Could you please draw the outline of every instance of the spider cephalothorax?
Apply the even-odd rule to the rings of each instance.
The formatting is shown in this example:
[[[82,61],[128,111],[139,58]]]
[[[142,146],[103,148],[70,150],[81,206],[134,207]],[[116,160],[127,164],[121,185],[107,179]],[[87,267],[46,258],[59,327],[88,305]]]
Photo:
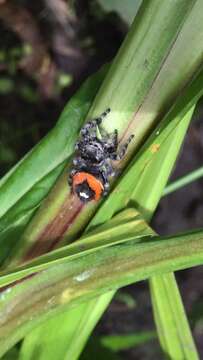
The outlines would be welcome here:
[[[73,167],[70,173],[69,182],[72,187],[73,192],[76,193],[82,202],[87,202],[93,200],[99,200],[102,195],[107,195],[109,188],[109,178],[114,176],[115,172],[111,161],[121,160],[125,154],[128,146],[134,135],[131,135],[125,144],[119,147],[118,144],[118,133],[116,129],[114,133],[109,135],[100,125],[103,119],[110,111],[108,108],[101,116],[91,121],[87,122],[81,130],[80,134],[80,138],[75,147],[76,155],[73,160]],[[96,134],[99,129],[100,137]]]

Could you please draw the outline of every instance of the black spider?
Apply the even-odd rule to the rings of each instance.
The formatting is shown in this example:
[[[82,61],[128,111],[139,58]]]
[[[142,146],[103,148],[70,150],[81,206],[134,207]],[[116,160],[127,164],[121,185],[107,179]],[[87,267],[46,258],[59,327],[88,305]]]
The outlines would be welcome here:
[[[119,147],[118,144],[118,131],[116,130],[110,135],[102,128],[100,126],[103,120],[110,111],[109,107],[101,116],[86,123],[80,133],[80,138],[75,147],[76,155],[73,161],[73,167],[69,176],[69,183],[72,187],[73,192],[76,193],[82,202],[87,202],[91,200],[99,200],[101,196],[107,194],[110,186],[109,182],[109,178],[115,176],[115,171],[111,161],[121,160],[125,154],[128,146],[134,136],[135,135],[130,136],[125,144]],[[99,129],[100,137],[96,136]]]

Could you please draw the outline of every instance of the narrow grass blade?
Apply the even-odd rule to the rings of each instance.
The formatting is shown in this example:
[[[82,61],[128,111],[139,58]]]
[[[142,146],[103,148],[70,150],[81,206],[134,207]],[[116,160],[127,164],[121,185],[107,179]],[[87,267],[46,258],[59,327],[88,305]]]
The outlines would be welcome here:
[[[180,178],[171,183],[168,184],[165,188],[163,192],[163,196],[165,196],[180,189],[185,186],[190,184],[195,181],[199,179],[203,176],[203,167],[201,167],[196,170],[195,170]]]
[[[167,358],[174,359],[198,359],[188,325],[187,319],[178,288],[173,274],[166,274],[168,275],[154,277],[150,282],[154,315],[157,326],[160,342]]]
[[[121,350],[125,350],[139,345],[149,341],[156,338],[157,336],[156,332],[154,331],[144,331],[146,332],[141,332],[138,334],[132,334],[112,335],[102,336],[101,339],[101,343],[106,347],[116,352]]]

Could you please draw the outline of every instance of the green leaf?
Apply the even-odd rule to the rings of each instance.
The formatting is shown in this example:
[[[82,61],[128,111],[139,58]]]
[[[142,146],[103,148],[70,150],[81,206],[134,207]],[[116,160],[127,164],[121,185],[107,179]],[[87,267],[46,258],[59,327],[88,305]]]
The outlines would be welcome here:
[[[120,0],[99,0],[99,2],[104,9],[104,10],[109,12],[112,11],[118,12],[118,13],[125,22],[126,20],[126,23],[131,24],[132,23],[137,12],[141,4],[142,0],[124,0],[126,1]]]
[[[201,11],[193,5],[201,6],[201,2],[194,0],[179,0],[164,3],[160,0],[144,2],[143,3],[126,39],[120,49],[97,95],[89,113],[90,118],[100,115],[106,108],[111,107],[111,112],[103,125],[108,132],[112,132],[116,127],[123,142],[133,132],[135,136],[124,162],[118,165],[122,168],[142,142],[143,138],[158,121],[158,115],[167,111],[177,94],[186,86],[188,79],[192,77],[202,62],[202,52],[199,42],[201,38],[201,29],[198,17],[201,17]],[[71,204],[72,200],[68,191],[65,174],[57,184],[49,198],[43,205],[23,235],[19,244],[19,249],[15,249],[12,265],[21,261],[48,251],[55,246],[62,246],[66,242],[74,240],[89,221],[96,209],[98,204],[86,206],[81,209],[78,204]],[[65,213],[66,222],[59,221],[59,213],[62,208]],[[191,34],[190,26],[193,17],[197,18]],[[47,229],[52,228],[53,221],[58,225],[51,234]],[[189,40],[192,35],[193,47],[184,46]],[[64,240],[60,245],[56,239],[61,237],[63,230]],[[43,240],[41,242],[41,235],[46,233]],[[164,85],[164,91],[159,91]],[[184,66],[187,60],[188,66]],[[162,37],[158,36],[163,32]],[[72,219],[75,219],[74,225]]]
[[[31,277],[28,277],[20,283],[3,291],[0,298],[1,323],[0,330],[0,356],[36,326],[57,313],[62,312],[74,305],[77,305],[101,294],[144,279],[151,277],[156,274],[161,274],[194,266],[199,265],[203,263],[203,230],[191,233],[185,234],[174,237],[162,237],[153,236],[145,237],[139,244],[136,239],[125,241],[123,239],[118,243],[102,249],[99,248],[88,254],[81,254],[77,257],[73,259],[69,258],[61,259],[57,265],[47,264],[47,269]],[[76,346],[78,355],[81,349],[80,338]],[[99,311],[101,312],[103,308],[103,298],[100,299]],[[70,350],[75,348],[72,346],[66,350],[67,359]],[[87,329],[83,328],[85,334],[82,342],[85,343]],[[90,310],[93,311],[93,306],[98,299],[93,302]],[[85,314],[89,314],[89,311],[82,313],[82,319]],[[187,347],[183,351],[188,354]],[[71,356],[76,356],[74,350]],[[89,306],[87,303],[81,306]],[[193,348],[189,351],[193,354]],[[92,320],[95,321],[95,315]]]
[[[113,335],[103,336],[101,337],[101,341],[102,345],[115,352],[128,349],[145,343],[157,337],[156,332],[152,331],[147,332],[146,330],[145,332],[141,332],[138,334],[133,334]]]
[[[181,300],[179,291],[173,274],[168,274],[164,276],[157,276],[151,279],[151,291],[154,314],[161,344],[168,358],[175,359],[197,359],[198,357],[195,351],[195,347],[192,340],[190,331],[188,327],[186,314]]]
[[[122,208],[122,204],[130,197],[133,204],[136,200],[136,205],[145,215],[147,219],[149,219],[157,205],[163,189],[166,183],[182,142],[194,109],[194,105],[201,96],[203,91],[201,85],[203,78],[203,72],[201,72],[187,90],[182,98],[178,101],[176,105],[164,120],[163,124],[156,129],[147,143],[137,156],[133,164],[110,196],[109,201],[104,204],[97,216],[104,221],[114,213],[118,208]],[[189,331],[183,311],[181,317],[179,313],[179,321],[182,320],[182,330],[187,336],[187,347],[193,349],[187,353],[190,358],[192,350],[196,359],[196,352],[194,346],[193,339],[189,335]],[[160,145],[159,151],[153,152],[151,150],[154,142]],[[181,299],[177,292],[173,294],[176,298],[176,302],[179,302],[179,309],[181,305]],[[176,289],[176,283],[168,276],[168,281],[173,282]],[[165,311],[170,311],[167,306]],[[180,342],[179,347],[183,346]],[[174,319],[174,327],[175,325],[175,317]]]
[[[199,167],[198,169],[193,171],[186,175],[178,179],[166,186],[163,192],[163,196],[165,196],[180,189],[185,186],[199,179],[203,176],[203,167]]]
[[[105,203],[103,207],[97,215],[103,221],[114,213],[118,208],[122,208],[122,204],[127,202],[128,197],[131,197],[131,205],[134,204],[140,209],[147,219],[151,218],[153,212],[156,207],[168,178],[178,153],[194,109],[194,105],[201,96],[203,91],[201,86],[203,79],[203,72],[200,73],[191,85],[186,91],[183,97],[179,99],[176,105],[166,117],[162,125],[157,127],[147,143],[134,160],[133,164],[110,196],[109,201]],[[174,316],[174,328],[176,325],[176,317],[182,325],[182,331],[187,339],[187,344],[175,341],[179,349],[184,348],[183,359],[185,355],[185,348],[189,348],[188,355],[189,360],[193,356],[197,358],[193,340],[191,336],[184,312],[179,312],[181,306],[181,299],[176,289],[176,285],[173,277],[167,274],[167,279],[174,291],[173,295],[179,305],[176,316]],[[164,315],[161,319],[162,325],[165,329],[164,333],[160,333],[160,337],[164,334],[169,338],[167,331],[167,323],[164,324]],[[152,152],[154,143],[159,145],[159,151]],[[167,295],[165,313],[171,310],[168,306]],[[172,339],[172,344],[170,349],[173,349],[173,345],[174,339]],[[171,350],[163,348],[166,353]],[[158,287],[156,289],[158,293]]]
[[[2,358],[2,360],[14,360],[18,359],[19,353],[18,349],[16,348],[18,347],[14,347],[8,351]]]
[[[97,74],[86,81],[79,91],[74,96],[65,108],[56,125],[50,133],[15,166],[5,177],[0,180],[0,238],[1,254],[0,259],[3,260],[22,233],[25,227],[37,208],[53,186],[56,180],[65,167],[67,159],[70,157],[73,151],[76,138],[85,116],[89,108],[97,90],[100,85],[106,70],[104,69]]]
[[[84,317],[84,311],[87,307],[86,302],[80,306],[81,312],[76,308],[64,313],[58,314],[50,319],[50,321],[43,323],[40,327],[32,331],[31,334],[26,336],[20,351],[20,360],[26,360],[36,358],[39,360],[50,360],[63,359],[70,360],[72,355],[75,356],[80,354],[80,348],[85,346],[86,339],[83,335],[83,333],[92,328],[92,318],[101,316],[103,311],[103,300],[102,303],[102,307],[100,310],[100,298],[98,298],[96,305],[94,300],[94,306],[90,316]],[[66,325],[73,322],[78,324],[77,328],[81,336],[75,336],[72,342],[72,333],[71,328]],[[69,352],[68,357],[64,357],[68,346]],[[92,300],[87,304],[92,310]],[[41,346],[36,347],[37,342]],[[105,303],[107,307],[109,302]]]
[[[89,360],[97,358],[103,360],[104,358],[110,360],[119,359],[115,353],[122,350],[126,350],[143,344],[152,340],[156,338],[156,333],[152,331],[146,331],[138,334],[134,334],[110,335],[98,337],[99,336],[92,336],[88,342],[86,347],[80,358],[82,360]]]
[[[136,300],[133,295],[130,294],[126,292],[121,290],[122,291],[117,292],[115,296],[115,300],[120,302],[126,305],[128,309],[132,309],[136,308],[137,305]]]
[[[201,84],[202,72],[188,89],[183,98],[179,101],[173,110],[166,118],[161,128],[156,129],[146,146],[138,154],[133,166],[129,167],[128,172],[120,182],[103,206],[98,214],[100,220],[104,221],[114,213],[126,200],[130,195],[133,201],[137,199],[136,203],[149,219],[158,202],[175,160],[182,142],[194,109],[194,105],[202,93],[202,88],[197,84]],[[188,334],[188,344],[193,351],[194,357],[196,357],[192,339],[189,335],[188,327],[183,312],[181,318],[179,315],[179,322],[182,318],[183,331]],[[155,140],[160,146],[160,150],[154,153],[150,151]],[[178,301],[177,291],[175,295],[177,303]],[[191,352],[188,352],[188,356],[191,356]],[[183,346],[179,342],[179,347]],[[159,130],[159,135],[156,134]],[[146,203],[146,208],[143,207]],[[180,305],[181,300],[179,296]],[[152,190],[154,186],[154,192]],[[118,199],[118,194],[120,195]]]
[[[138,15],[139,19],[135,22],[129,35],[121,49],[96,99],[91,114],[93,116],[101,112],[107,107],[112,107],[110,122],[104,126],[110,131],[118,127],[119,133],[124,132],[128,126],[128,132],[136,132],[135,142],[132,151],[138,148],[149,130],[159,119],[161,115],[167,112],[174,100],[197,70],[202,60],[202,52],[200,41],[202,32],[201,23],[201,9],[202,5],[200,1],[184,1],[164,2],[158,1],[145,2]],[[129,184],[134,179],[133,187],[129,188],[126,180],[127,194],[120,196],[118,192],[113,203],[111,195],[106,202],[109,208],[107,214],[99,212],[95,224],[101,223],[121,207],[126,205],[135,187],[135,176],[140,172],[129,175],[133,178],[128,178]],[[153,187],[148,175],[148,190],[152,191]],[[148,210],[148,214],[152,212],[151,208],[142,203],[143,209]],[[157,196],[153,190],[156,201],[161,197],[156,187]],[[146,163],[139,163],[138,167],[143,170]],[[83,218],[83,224],[89,220],[89,215]],[[74,324],[70,324],[74,335],[76,333]],[[116,187],[120,191],[122,182]],[[146,149],[146,152],[152,153],[151,149]],[[189,41],[193,46],[187,46]],[[108,249],[103,248],[103,254]],[[95,316],[95,323],[99,319]],[[133,36],[136,28],[136,37]],[[147,31],[150,36],[145,36]],[[141,184],[138,176],[138,184]],[[132,156],[129,151],[128,157]],[[171,258],[171,265],[174,264]]]
[[[91,360],[97,358],[95,359],[101,360],[105,359],[106,360],[122,360],[116,353],[102,346],[101,341],[98,337],[94,336],[88,340],[88,341],[87,345],[84,350],[80,357],[80,360]]]
[[[3,273],[0,277],[0,287],[5,286],[35,273],[46,269],[50,264],[55,265],[60,264],[63,258],[66,262],[67,255],[69,259],[74,259],[81,255],[81,253],[86,254],[90,253],[95,250],[104,248],[110,245],[117,244],[127,239],[136,238],[138,242],[145,237],[153,234],[153,232],[147,224],[143,220],[136,211],[132,209],[128,209],[115,217],[105,224],[100,226],[96,229],[72,244],[59,249],[40,257],[26,265],[23,265],[17,268],[16,271],[8,270]]]

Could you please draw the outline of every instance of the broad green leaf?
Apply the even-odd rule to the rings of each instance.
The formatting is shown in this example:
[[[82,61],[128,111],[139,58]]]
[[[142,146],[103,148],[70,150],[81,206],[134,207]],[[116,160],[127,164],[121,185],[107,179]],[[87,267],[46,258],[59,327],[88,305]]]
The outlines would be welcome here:
[[[129,168],[128,172],[116,187],[109,200],[109,204],[105,203],[98,214],[100,221],[104,221],[114,213],[118,208],[121,209],[123,204],[127,203],[127,199],[131,196],[131,205],[134,204],[144,213],[146,218],[150,219],[154,210],[156,207],[175,161],[189,123],[195,104],[201,96],[203,91],[201,86],[203,79],[203,72],[200,73],[184,95],[172,110],[167,116],[161,127],[157,127],[148,142],[136,157],[133,165]],[[182,330],[187,338],[187,347],[192,350],[187,352],[190,359],[192,351],[195,359],[197,357],[194,345],[193,340],[190,335],[188,326],[186,326],[186,319],[183,311],[179,316],[179,321],[183,326]],[[181,308],[181,299],[176,290],[175,280],[168,275],[168,281],[175,287],[174,295]],[[154,144],[159,144],[158,151],[150,151],[154,149]],[[165,311],[171,311],[167,307]],[[174,327],[176,321],[174,316]],[[181,342],[178,347],[182,347]],[[113,204],[116,206],[107,206]],[[171,347],[173,350],[173,343]]]
[[[53,266],[50,264],[47,269],[31,277],[27,277],[24,281],[3,291],[0,298],[0,308],[1,314],[0,325],[0,356],[30,331],[33,327],[41,323],[57,313],[63,312],[70,307],[75,306],[101,294],[141,280],[146,279],[156,274],[161,274],[194,266],[199,265],[203,263],[203,231],[198,231],[173,237],[164,237],[150,236],[139,243],[135,242],[134,239],[109,246],[106,248],[96,250],[86,255],[81,253],[78,257],[73,260],[63,259],[58,264]],[[102,302],[102,298],[99,311],[102,311]],[[77,352],[80,353],[80,346],[77,346]],[[85,342],[85,335],[82,340]]]
[[[202,60],[202,50],[199,44],[201,37],[201,13],[200,8],[202,3],[198,0],[179,0],[164,3],[160,0],[143,3],[127,37],[117,55],[97,95],[89,113],[90,118],[97,116],[107,108],[111,107],[111,112],[103,125],[108,132],[112,132],[116,127],[123,143],[132,132],[135,136],[124,162],[118,165],[122,168],[139,146],[150,129],[157,123],[159,114],[167,111],[174,99],[186,85],[188,81],[199,67]],[[15,249],[15,254],[12,265],[24,260],[41,254],[76,238],[78,233],[82,230],[89,221],[96,210],[98,204],[91,204],[83,207],[73,200],[67,188],[67,183],[65,175],[57,184],[50,196],[38,212],[23,235],[19,244],[19,249]],[[190,40],[192,36],[193,42],[193,47],[185,46],[185,42]],[[195,16],[196,21],[191,34],[190,26]],[[58,243],[57,238],[62,239],[62,243]],[[164,28],[163,37],[159,36]],[[54,222],[54,231],[50,232]],[[64,214],[59,214],[62,208]],[[185,66],[186,59],[189,65]],[[59,216],[63,215],[64,221]],[[159,90],[164,87],[164,91]]]
[[[144,150],[146,151],[141,150],[134,163],[134,169],[130,166],[128,172],[110,196],[115,198],[109,200],[109,204],[115,204],[115,207],[103,205],[104,211],[101,210],[103,215],[102,222],[107,217],[111,216],[118,207],[118,196],[118,190],[119,188],[120,202],[120,208],[127,197],[131,195],[133,200],[137,198],[138,200],[142,199],[146,204],[145,215],[149,218],[158,201],[161,196],[162,190],[166,183],[186,131],[194,108],[194,104],[201,95],[202,91],[198,86],[202,77],[202,73],[200,75],[190,88],[181,101],[177,103],[177,107],[169,114],[161,128],[156,129]],[[160,150],[156,152],[151,151],[154,141],[160,145]],[[188,330],[183,312],[182,315],[179,319],[185,325],[184,329],[187,334]],[[188,334],[188,341],[195,355],[195,352],[192,340]],[[141,203],[140,208],[143,212],[143,203]],[[152,187],[155,186],[156,191],[152,192]],[[143,153],[144,160],[139,160]],[[178,296],[176,291],[176,301],[178,301]],[[164,171],[160,171],[163,165]],[[192,101],[188,101],[190,97]],[[137,186],[133,185],[137,182]],[[187,353],[191,356],[191,352]],[[180,110],[182,107],[182,113]],[[132,194],[134,188],[134,194]],[[184,118],[185,111],[186,114]],[[176,286],[174,282],[174,287]]]
[[[198,359],[193,340],[191,335],[181,298],[173,274],[169,274],[158,278],[152,278],[150,281],[152,292],[152,300],[156,323],[157,323],[158,332],[164,353],[168,354],[171,358],[190,359]],[[179,113],[179,116],[172,121],[171,124],[176,123],[174,130],[170,137],[167,137],[160,151],[155,152],[156,162],[156,167],[149,163],[145,168],[143,176],[145,179],[141,179],[141,185],[136,188],[132,197],[136,202],[138,209],[142,210],[146,218],[150,219],[152,213],[158,202],[172,168],[173,163],[177,155],[182,142],[184,134],[187,129],[194,108],[193,105],[184,118],[184,113]],[[188,95],[191,95],[193,90],[198,88],[198,84],[201,84],[201,75],[194,84]],[[147,179],[149,176],[154,184],[154,192],[150,192],[150,183]],[[178,124],[178,120],[181,115],[183,116],[182,121]],[[166,315],[167,313],[170,320],[170,326]],[[191,104],[186,97],[185,102]],[[171,299],[173,299],[175,305],[174,307]]]
[[[41,181],[35,183],[32,189],[25,194],[16,204],[12,206],[0,220],[0,247],[1,251],[0,258],[0,262],[2,262],[10,252],[13,247],[15,247],[16,243],[24,231],[26,226],[33,215],[38,208],[41,202],[60,174],[66,164],[63,161],[63,163],[55,167],[55,169],[46,176],[43,177]]]
[[[26,265],[17,268],[15,271],[9,270],[3,273],[0,277],[0,286],[2,287],[26,277],[32,274],[46,269],[50,264],[54,265],[61,264],[62,258],[65,262],[67,256],[73,260],[82,254],[80,253],[87,254],[95,250],[104,248],[110,245],[116,244],[133,238],[135,243],[136,238],[138,243],[143,238],[153,234],[153,232],[136,211],[132,209],[129,209],[116,216],[111,220],[90,233],[74,243],[40,257]]]
[[[198,357],[188,324],[181,298],[173,274],[169,274],[162,276],[150,279],[151,291],[154,314],[157,326],[159,336],[163,350],[171,359],[197,359]],[[157,152],[156,158],[157,156],[156,166],[153,167],[149,165],[146,169],[146,178],[150,174],[152,182],[154,179],[155,189],[159,190],[159,197],[165,185],[171,169],[169,165],[173,163],[172,161],[178,152],[182,141],[181,141],[189,123],[193,111],[193,107],[188,113],[176,127],[175,137],[172,142],[169,137],[165,142],[162,148],[162,156],[165,152],[165,159]],[[149,220],[149,218],[158,201],[157,192],[150,194],[150,192],[142,192],[140,188],[133,194],[133,198],[136,199],[139,208],[143,210],[143,204],[145,207],[144,212]],[[148,182],[143,181],[143,187],[145,184],[145,189],[149,186]],[[148,193],[148,198],[146,198],[147,193]]]
[[[200,85],[203,79],[203,73],[200,73],[198,77],[188,89],[183,98],[178,101],[172,112],[168,114],[162,125],[155,130],[145,147],[138,154],[133,166],[129,167],[128,173],[123,178],[110,196],[109,203],[105,203],[98,214],[99,218],[102,221],[111,216],[118,208],[122,208],[122,204],[127,202],[128,197],[132,197],[133,204],[136,200],[136,206],[139,206],[142,212],[144,211],[145,216],[149,219],[155,208],[161,195],[163,188],[166,183],[182,142],[183,138],[188,126],[195,104],[202,94],[202,88]],[[181,317],[179,317],[179,322],[181,319],[185,327],[185,333],[189,334],[183,312]],[[188,334],[188,342],[195,355],[192,337],[191,339]],[[159,151],[152,152],[154,142],[160,145]],[[176,296],[176,301],[178,301],[177,291],[174,296]],[[115,203],[115,206],[108,206]],[[189,352],[188,356],[191,356],[191,352]],[[164,171],[161,171],[163,165]],[[155,185],[155,191],[152,190]],[[176,287],[175,282],[173,287]],[[181,301],[179,296],[179,303]],[[169,279],[170,282],[174,281]]]
[[[14,360],[18,359],[19,352],[17,348],[18,347],[14,347],[8,351],[2,358],[2,360]]]
[[[26,336],[20,351],[20,359],[25,360],[31,360],[37,356],[37,360],[48,360],[63,359],[65,360],[64,355],[66,352],[67,347],[69,347],[69,357],[65,359],[67,360],[71,359],[72,354],[80,354],[80,348],[84,347],[86,340],[83,336],[83,332],[86,332],[89,327],[92,328],[92,317],[100,317],[103,311],[103,301],[102,306],[100,310],[100,299],[98,297],[96,307],[94,302],[94,306],[93,310],[91,300],[88,305],[92,311],[90,317],[88,312],[87,318],[83,317],[86,307],[86,303],[81,305],[81,313],[78,312],[76,307],[68,312],[63,312],[51,318],[49,322],[44,322],[40,327],[40,329],[33,330],[31,334]],[[72,342],[72,332],[70,326],[68,329],[67,324],[73,322],[78,324],[77,328],[81,336],[75,336]],[[40,344],[36,356],[36,343]],[[105,305],[108,306],[108,301]],[[46,337],[43,335],[46,334]]]
[[[135,143],[131,150],[136,148],[143,141],[143,137],[152,125],[154,125],[160,115],[168,110],[173,100],[194,74],[202,59],[202,50],[200,45],[201,33],[201,1],[180,1],[171,2],[151,1],[145,3],[138,15],[140,16],[139,21],[134,26],[122,48],[97,97],[91,115],[96,115],[109,105],[112,109],[112,111],[109,124],[105,124],[109,131],[117,127],[120,131],[125,130],[128,125],[130,125],[129,120],[133,119],[132,123],[128,130],[132,132],[136,131]],[[124,198],[117,200],[112,214],[118,210],[117,205],[120,201],[121,207],[129,201],[128,193]],[[137,27],[136,40],[133,36],[133,31]],[[149,37],[143,36],[150,27]],[[97,223],[102,223],[103,219],[98,217]],[[193,43],[191,47],[186,46],[188,42]],[[75,327],[71,324],[73,332]],[[110,211],[108,211],[107,217],[108,219]],[[162,31],[162,37],[159,36]],[[111,206],[115,203],[111,202]],[[136,74],[134,69],[137,69]]]
[[[106,71],[105,68],[96,75],[86,81],[79,91],[74,96],[65,108],[56,125],[49,134],[16,165],[0,182],[0,242],[1,252],[0,259],[4,259],[11,248],[19,238],[28,222],[44,198],[53,186],[56,180],[65,167],[67,160],[71,155],[73,151],[75,141],[81,126],[97,90],[100,85]]]
[[[153,192],[154,179],[150,182],[151,176],[150,172],[146,177],[146,178],[148,182],[147,192],[145,186],[142,187],[143,191],[145,194],[145,198],[146,200],[150,193],[153,197],[154,196],[156,201],[160,198],[161,192],[160,194],[160,189],[156,188],[155,188]],[[187,46],[186,44],[182,46],[179,47],[176,42],[176,44],[174,54],[175,52],[177,56],[177,50],[178,52],[179,50],[180,54],[175,60],[174,58],[174,63],[173,68],[177,70],[176,76],[178,73],[178,68],[177,64],[178,62],[185,53],[183,49],[183,48]],[[162,89],[161,93],[161,95],[164,88],[164,87],[168,82],[168,80],[171,76],[171,71],[169,71],[167,76],[162,81],[162,85],[160,80],[159,86],[157,86],[157,93],[154,98],[160,98],[160,89]],[[174,155],[172,160],[171,158],[171,163],[168,163],[168,169],[167,176],[169,176],[169,174],[177,155],[177,154],[174,150]],[[199,27],[202,22],[202,19],[198,22],[195,14],[193,18],[193,23],[198,24]],[[187,127],[188,123],[188,122],[186,118],[186,123],[183,127],[182,133],[182,137],[183,137]],[[127,200],[129,192],[131,191],[131,187],[126,186],[127,190],[126,188],[127,193],[125,194],[126,196],[126,204],[128,200]],[[192,339],[188,338],[191,346],[193,350],[194,356],[195,357],[196,357]],[[173,141],[174,133],[171,133],[170,141],[173,147]],[[148,112],[149,114],[153,114],[152,107],[148,106],[149,110]],[[148,212],[148,216],[156,206],[154,202],[154,207]],[[116,204],[114,209],[111,208],[110,212],[113,213],[115,209],[118,205]],[[188,27],[188,31],[192,31],[192,30],[189,25]],[[197,41],[196,44],[197,48],[199,45],[199,41]],[[143,208],[141,209],[146,209],[145,204],[143,204]],[[189,38],[187,35],[186,38],[186,43],[187,42]],[[140,172],[138,172],[138,182],[139,180]],[[159,135],[159,129],[158,127],[157,132]],[[114,204],[113,200],[109,203]],[[95,324],[98,320],[99,319],[95,319]],[[194,105],[197,100],[197,97],[194,102]],[[121,193],[121,189],[119,189],[119,194]],[[103,217],[102,220],[100,218],[101,223],[104,219]],[[160,167],[158,167],[158,171],[160,171]],[[140,185],[140,189],[141,188],[142,184],[140,180],[141,187]],[[190,353],[187,355],[189,356],[192,354]],[[179,145],[180,146],[181,144],[181,139]],[[134,185],[136,181],[137,180],[134,180]],[[191,54],[191,57],[193,57],[193,54]],[[202,83],[200,81],[199,84],[201,84]],[[147,164],[145,163],[145,161],[143,165]],[[197,30],[197,35],[198,31],[199,30],[195,29]],[[179,71],[182,73],[182,70]],[[190,117],[190,114],[187,116]],[[200,1],[199,4],[201,6]],[[195,51],[194,49],[191,51]],[[146,114],[144,111],[142,112]],[[155,113],[156,115],[156,111],[154,111]],[[180,115],[180,119],[181,121],[181,117]],[[132,177],[133,179],[133,175],[132,173]],[[201,85],[198,87],[200,88]],[[202,12],[201,9],[200,12]],[[102,213],[105,214],[105,212]],[[153,148],[154,149],[157,147]],[[161,189],[162,191],[162,186]],[[117,193],[118,195],[118,190]],[[109,216],[108,214],[107,217]],[[183,321],[184,323],[184,318]],[[186,330],[187,332],[187,327]]]

